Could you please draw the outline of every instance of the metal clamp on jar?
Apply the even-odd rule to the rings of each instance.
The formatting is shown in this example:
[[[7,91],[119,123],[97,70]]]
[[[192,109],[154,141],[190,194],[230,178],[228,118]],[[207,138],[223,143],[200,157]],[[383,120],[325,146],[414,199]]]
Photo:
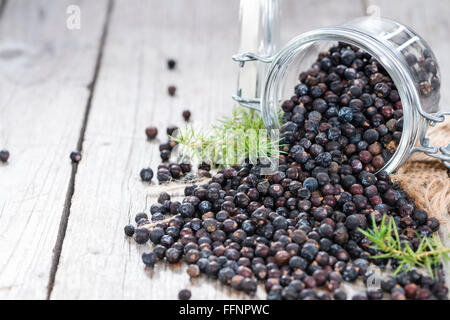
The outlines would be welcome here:
[[[432,50],[422,38],[408,27],[394,21],[377,17],[363,17],[338,26],[320,28],[304,33],[294,38],[280,51],[276,52],[278,38],[279,14],[278,0],[246,0],[241,2],[240,14],[241,24],[241,49],[244,53],[233,56],[233,60],[241,64],[237,94],[232,98],[243,106],[260,111],[267,129],[279,128],[278,112],[282,99],[289,96],[298,79],[298,70],[307,70],[315,60],[318,54],[337,42],[343,42],[358,47],[373,56],[388,72],[396,86],[400,96],[403,108],[403,127],[402,136],[394,154],[382,169],[390,173],[398,169],[409,157],[414,152],[421,151],[442,161],[450,169],[450,145],[439,147],[431,145],[426,135],[427,128],[444,121],[449,112],[440,110],[440,75],[439,68]],[[250,64],[246,62],[262,62],[259,64]]]

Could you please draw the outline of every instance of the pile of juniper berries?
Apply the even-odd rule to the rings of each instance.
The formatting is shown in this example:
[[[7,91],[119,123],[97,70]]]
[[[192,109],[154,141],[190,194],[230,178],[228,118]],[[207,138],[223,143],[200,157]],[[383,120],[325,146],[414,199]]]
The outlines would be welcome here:
[[[172,264],[183,261],[189,264],[187,272],[190,277],[197,277],[202,273],[236,289],[251,295],[256,292],[258,280],[263,282],[269,299],[380,299],[387,293],[393,299],[446,299],[448,292],[441,268],[436,279],[414,270],[383,279],[379,290],[368,290],[350,297],[339,287],[343,281],[354,282],[359,277],[366,281],[372,274],[368,267],[372,262],[383,268],[389,263],[396,268],[397,261],[370,258],[381,253],[371,248],[371,244],[357,229],[371,227],[372,217],[378,224],[385,213],[396,222],[402,241],[408,242],[414,250],[419,246],[418,234],[424,238],[439,230],[439,221],[417,207],[412,199],[381,170],[394,153],[402,131],[402,105],[396,87],[382,66],[369,55],[354,47],[341,43],[321,54],[309,70],[300,74],[294,96],[282,104],[283,114],[281,136],[284,144],[278,172],[269,176],[260,175],[261,166],[247,163],[220,170],[205,184],[185,187],[185,198],[180,202],[171,200],[170,194],[162,193],[150,210],[151,216],[140,212],[136,217],[136,226],[127,225],[124,232],[141,245],[150,240],[154,245],[152,250],[142,255],[143,263],[149,268],[162,259]],[[172,176],[170,165],[162,165],[157,175]]]

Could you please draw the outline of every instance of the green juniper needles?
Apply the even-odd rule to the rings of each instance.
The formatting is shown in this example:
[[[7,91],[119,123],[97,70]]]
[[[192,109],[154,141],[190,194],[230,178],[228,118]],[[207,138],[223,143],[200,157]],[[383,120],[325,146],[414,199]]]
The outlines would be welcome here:
[[[247,110],[241,107],[238,107],[233,110],[233,116],[219,120],[219,124],[212,126],[212,130],[208,131],[196,130],[191,126],[184,129],[180,129],[176,138],[172,137],[179,145],[181,149],[182,160],[187,159],[194,159],[210,163],[215,166],[230,166],[240,162],[247,157],[253,160],[260,159],[269,160],[270,157],[276,157],[281,153],[279,144],[280,140],[276,138],[269,139],[267,130],[266,130],[262,119],[259,114],[252,110]]]
[[[439,239],[435,234],[430,237],[422,237],[418,236],[420,240],[420,244],[415,252],[411,247],[408,242],[401,241],[399,235],[394,219],[389,219],[384,215],[379,227],[377,225],[373,216],[373,228],[365,230],[358,229],[363,234],[373,243],[372,248],[385,253],[371,258],[378,259],[392,258],[400,262],[394,274],[397,274],[402,271],[409,271],[416,266],[427,268],[431,275],[435,276],[436,267],[442,263],[450,261],[450,248],[445,248]]]

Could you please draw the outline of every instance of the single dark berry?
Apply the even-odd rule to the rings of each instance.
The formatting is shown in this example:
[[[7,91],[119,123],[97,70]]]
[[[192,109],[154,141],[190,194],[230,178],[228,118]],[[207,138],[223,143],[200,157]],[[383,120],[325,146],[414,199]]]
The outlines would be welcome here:
[[[167,62],[167,66],[169,70],[173,70],[176,66],[176,61],[173,59],[168,59]]]
[[[341,56],[342,61],[346,66],[350,66],[353,62],[356,57],[354,50],[348,49],[344,51],[343,52]]]
[[[405,56],[407,63],[411,66],[415,65],[417,62],[417,58],[414,54],[410,53],[412,54],[408,54]]]
[[[386,277],[388,278],[382,279],[380,284],[383,291],[384,290],[386,292],[391,292],[392,288],[397,284],[397,282],[395,278],[391,276]]]
[[[245,293],[249,295],[254,295],[256,291],[257,287],[257,284],[255,280],[247,278],[245,278],[243,282],[242,288]]]
[[[174,135],[174,132],[179,128],[176,126],[171,125],[173,126],[168,126],[166,130],[167,134],[167,135],[172,136]]]
[[[354,266],[348,265],[344,270],[342,275],[344,280],[349,282],[353,282],[357,279],[358,275],[358,272]]]
[[[10,154],[8,150],[1,150],[0,153],[0,161],[5,163],[6,162],[8,161]],[[78,163],[73,160],[72,155],[70,156],[72,161],[76,163]],[[80,155],[80,160],[81,158],[81,153]],[[74,153],[73,151],[72,153]]]
[[[151,252],[147,253],[143,253],[142,256],[142,260],[144,264],[148,267],[153,267],[155,264],[157,260],[157,257],[155,253],[154,252]]]
[[[182,203],[178,209],[178,212],[183,216],[181,217],[187,218],[192,217],[195,211],[195,207],[190,203]]]
[[[431,228],[432,232],[435,232],[439,230],[440,224],[439,220],[433,217],[432,217],[427,220],[427,226],[429,226]]]
[[[147,228],[143,227],[140,227],[135,230],[135,240],[138,244],[142,244],[147,242],[149,238],[149,232]]]
[[[170,263],[177,263],[180,259],[181,253],[178,249],[171,247],[167,249],[167,250],[165,253],[166,260]],[[172,241],[173,243],[173,240]]]
[[[360,224],[360,219],[359,215],[355,214],[348,216],[345,222],[346,227],[350,230],[354,230],[358,228]]]
[[[82,158],[82,157],[81,153],[77,151],[73,151],[72,153],[71,151],[70,157],[71,161],[76,164],[80,162]],[[0,159],[2,162],[6,162],[7,161],[9,157],[9,153],[6,151],[7,154],[3,156],[1,152],[5,152],[3,151],[0,152]],[[4,157],[7,160],[3,160]]]
[[[231,284],[232,279],[235,275],[235,271],[232,268],[228,267],[224,267],[226,268],[221,269],[218,274],[218,279],[224,284]]]
[[[167,150],[164,150],[160,152],[160,156],[163,162],[164,161],[168,161],[171,155],[171,151]]]
[[[448,293],[448,288],[445,284],[439,283],[433,287],[432,291],[435,297],[440,300],[444,300],[447,299]]]
[[[333,298],[336,300],[347,300],[347,294],[342,289],[339,289],[335,290],[333,294]]]
[[[182,165],[175,164],[171,164],[169,168],[169,171],[173,179],[179,179],[183,174],[183,170],[181,166]]]
[[[416,210],[415,210],[412,216],[415,222],[419,225],[421,225],[426,224],[428,219],[428,215],[426,211],[422,209],[418,209]]]
[[[135,222],[137,223],[142,219],[148,219],[148,215],[144,212],[139,212],[141,213],[136,214],[135,218]]]
[[[363,139],[368,143],[371,144],[378,140],[379,138],[379,134],[377,130],[373,129],[369,129],[365,131],[363,135]]]
[[[184,290],[180,290],[178,294],[178,299],[181,300],[189,300],[191,297],[191,291],[187,289],[182,289]]]
[[[176,91],[176,87],[173,85],[172,85],[168,87],[168,92],[169,96],[175,96]]]
[[[380,289],[370,289],[366,291],[366,294],[369,300],[382,300],[383,296],[383,291]]]
[[[158,132],[158,129],[156,127],[152,126],[148,127],[145,130],[146,135],[149,140],[153,139],[157,136]]]
[[[167,182],[171,180],[172,178],[170,171],[164,168],[162,168],[157,171],[157,178],[160,183],[165,182]]]
[[[149,182],[152,180],[153,176],[153,170],[150,168],[145,168],[140,171],[140,176],[142,181]]]
[[[158,258],[159,259],[163,259],[165,256],[165,251],[168,249],[162,245],[156,245],[153,250],[153,251],[156,255]]]
[[[390,89],[388,85],[386,83],[380,82],[381,83],[377,83],[374,87],[374,91],[378,97],[382,98],[386,98],[389,94],[390,93]]]
[[[269,192],[270,196],[274,197],[275,198],[281,197],[283,194],[284,190],[282,186],[278,184],[274,184],[269,187]]]
[[[185,255],[186,262],[191,263],[189,264],[196,263],[200,258],[200,253],[199,251],[195,249],[190,249],[192,250],[188,250]]]
[[[419,288],[418,287],[415,283],[409,283],[411,284],[407,284],[404,288],[405,292],[405,296],[409,299],[415,299]]]
[[[133,225],[129,224],[124,227],[124,232],[126,236],[130,237],[134,235],[135,229]]]
[[[309,261],[313,261],[318,251],[317,247],[313,244],[312,243],[308,243],[304,245],[301,251],[301,256],[307,260]]]
[[[416,296],[416,299],[419,300],[427,300],[431,298],[432,297],[432,293],[429,289],[423,288],[419,289],[418,289]]]
[[[306,233],[302,230],[295,230],[292,234],[292,240],[296,243],[300,245],[301,245],[306,242],[306,241],[308,238]]]
[[[187,273],[191,278],[195,278],[200,276],[200,270],[199,266],[195,264],[190,264],[187,269]]]
[[[341,123],[347,123],[352,121],[353,119],[353,112],[351,108],[347,107],[344,107],[340,109],[338,113],[338,118]]]
[[[163,229],[159,227],[154,227],[150,233],[150,237],[149,235],[151,241],[155,244],[159,244],[161,240],[165,233]]]
[[[189,121],[191,116],[191,112],[188,110],[184,110],[182,113],[182,115],[185,121]]]
[[[310,192],[315,191],[318,187],[318,182],[316,178],[310,177],[303,182],[303,186],[309,190]]]

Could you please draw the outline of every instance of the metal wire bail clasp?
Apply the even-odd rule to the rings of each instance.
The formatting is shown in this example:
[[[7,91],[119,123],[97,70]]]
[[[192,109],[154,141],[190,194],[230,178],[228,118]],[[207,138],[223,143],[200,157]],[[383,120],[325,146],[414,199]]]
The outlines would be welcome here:
[[[257,83],[262,79],[261,75],[256,77],[256,81],[254,89],[255,95],[256,96],[252,98],[248,97],[243,97],[242,94],[241,82],[242,78],[240,73],[238,77],[237,93],[231,97],[242,106],[261,112],[260,100],[259,95],[259,89],[260,83]],[[253,53],[247,52],[249,53],[237,54],[232,57],[233,61],[238,62],[241,69],[244,67],[246,62],[257,61],[264,63],[271,63],[274,57],[265,57],[259,56]],[[252,72],[258,72],[256,69]],[[241,70],[239,72],[241,73]]]
[[[445,121],[446,116],[450,115],[450,111],[444,111],[438,112],[434,114],[428,114],[419,109],[421,114],[425,119],[425,121],[420,134],[420,146],[415,147],[411,149],[410,153],[416,152],[418,151],[423,152],[430,156],[438,159],[442,161],[445,166],[450,170],[450,143],[446,146],[438,147],[430,145],[430,141],[426,134],[428,126],[434,127],[437,123],[441,123]]]
[[[279,25],[280,5],[279,0],[240,0],[240,37],[239,52],[243,53],[232,56],[232,59],[240,64],[237,86],[237,93],[231,97],[242,106],[259,111],[261,111],[260,101],[262,84],[269,66],[277,49],[279,40]],[[258,63],[245,64],[246,62],[262,62]]]

